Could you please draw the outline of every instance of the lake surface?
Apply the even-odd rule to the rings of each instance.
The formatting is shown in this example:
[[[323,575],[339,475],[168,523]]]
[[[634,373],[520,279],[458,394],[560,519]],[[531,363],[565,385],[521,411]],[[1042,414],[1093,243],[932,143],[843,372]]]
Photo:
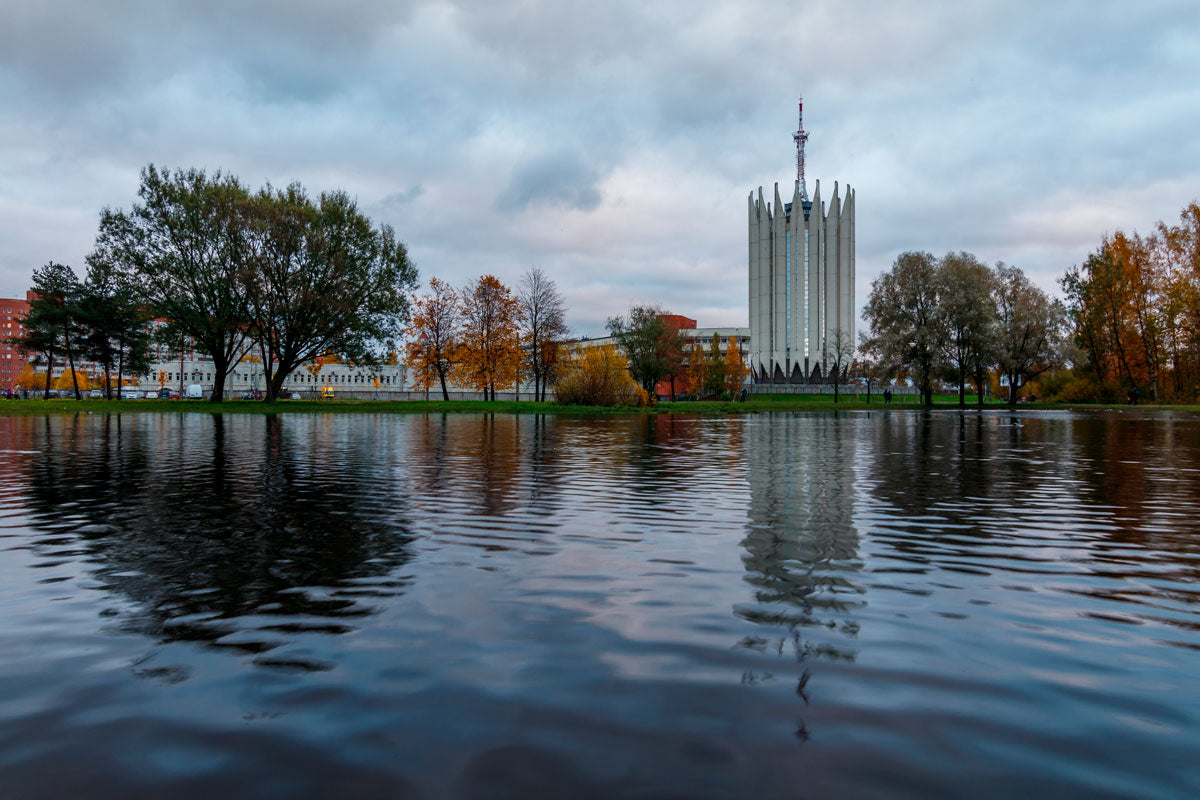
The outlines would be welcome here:
[[[1200,792],[1200,416],[1144,413],[803,413],[722,418],[630,417],[123,414],[0,418],[0,798],[398,797],[441,798],[1196,797]]]

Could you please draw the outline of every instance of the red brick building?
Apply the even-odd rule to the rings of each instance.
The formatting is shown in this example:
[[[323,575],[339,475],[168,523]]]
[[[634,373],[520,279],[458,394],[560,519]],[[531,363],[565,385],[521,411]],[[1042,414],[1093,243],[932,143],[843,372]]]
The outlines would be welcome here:
[[[26,292],[26,299],[0,298],[0,391],[11,388],[16,388],[16,381],[30,360],[15,348],[9,340],[10,338],[24,333],[24,319],[30,308],[31,292]]]

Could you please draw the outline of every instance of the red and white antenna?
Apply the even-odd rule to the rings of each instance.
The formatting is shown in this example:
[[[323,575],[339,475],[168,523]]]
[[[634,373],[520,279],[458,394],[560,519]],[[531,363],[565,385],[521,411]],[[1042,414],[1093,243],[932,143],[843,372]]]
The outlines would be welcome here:
[[[799,191],[802,202],[809,203],[805,179],[805,145],[809,136],[808,132],[804,130],[803,121],[803,97],[799,101],[799,122],[797,131],[793,135],[797,150],[797,168],[796,187]]]

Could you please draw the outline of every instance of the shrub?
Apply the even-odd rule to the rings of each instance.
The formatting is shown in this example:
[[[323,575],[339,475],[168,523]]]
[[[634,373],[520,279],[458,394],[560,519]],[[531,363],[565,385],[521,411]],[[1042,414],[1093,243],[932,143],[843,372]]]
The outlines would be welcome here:
[[[1105,398],[1106,394],[1105,390],[1090,379],[1085,377],[1073,376],[1061,386],[1055,394],[1053,399],[1066,403],[1092,403],[1097,402]]]
[[[555,384],[555,392],[558,403],[572,405],[615,406],[645,406],[648,402],[648,395],[630,376],[625,358],[613,344],[589,347],[575,346],[559,364],[559,377]]]

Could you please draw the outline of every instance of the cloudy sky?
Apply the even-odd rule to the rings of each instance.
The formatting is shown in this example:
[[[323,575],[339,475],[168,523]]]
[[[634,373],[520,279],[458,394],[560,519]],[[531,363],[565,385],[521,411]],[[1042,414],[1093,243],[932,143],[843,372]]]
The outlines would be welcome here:
[[[711,325],[746,325],[746,195],[777,180],[788,193],[794,176],[795,100],[805,95],[809,181],[850,183],[857,191],[858,302],[901,250],[963,250],[1021,266],[1046,288],[1112,229],[1146,230],[1200,195],[1200,2],[1177,2],[705,2],[294,0],[0,1],[0,295],[23,294],[33,268],[51,259],[82,266],[103,206],[129,207],[145,163],[229,170],[251,184],[301,182],[312,191],[346,188],[373,218],[394,225],[423,274],[460,283],[487,271],[513,284],[529,266],[541,266],[564,290],[575,330],[591,334],[633,302],[653,302]]]

